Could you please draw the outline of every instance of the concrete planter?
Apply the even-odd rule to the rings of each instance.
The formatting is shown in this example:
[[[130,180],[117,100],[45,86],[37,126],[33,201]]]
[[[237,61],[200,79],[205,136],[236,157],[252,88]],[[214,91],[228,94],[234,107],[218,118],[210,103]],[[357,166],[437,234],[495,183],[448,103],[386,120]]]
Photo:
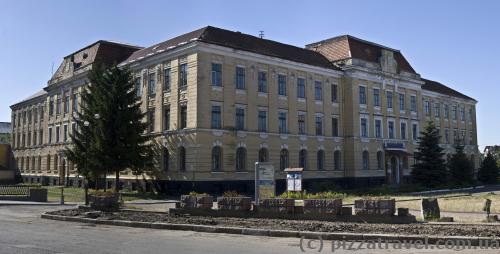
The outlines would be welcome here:
[[[221,210],[228,211],[251,211],[252,199],[251,197],[218,197],[217,200],[218,209]]]
[[[29,200],[35,202],[47,202],[48,191],[44,188],[30,188],[29,191]]]
[[[181,208],[188,209],[212,209],[213,203],[213,197],[211,196],[198,196],[182,195],[181,198]]]
[[[304,214],[314,213],[319,214],[324,214],[339,215],[341,214],[342,204],[342,199],[306,199],[302,202],[304,202]]]
[[[279,213],[290,214],[294,213],[295,200],[294,199],[282,198],[274,198],[269,199],[263,199],[259,201],[259,205],[258,209],[259,213],[262,212],[267,213],[265,212],[274,213]]]
[[[89,199],[90,207],[95,210],[109,212],[114,212],[119,210],[120,204],[119,199],[120,201],[120,194],[118,193],[113,193],[111,194],[99,195],[93,194],[89,194]]]
[[[363,200],[355,200],[354,206],[356,215],[382,215],[393,216],[395,212],[395,199],[381,200],[361,199]]]

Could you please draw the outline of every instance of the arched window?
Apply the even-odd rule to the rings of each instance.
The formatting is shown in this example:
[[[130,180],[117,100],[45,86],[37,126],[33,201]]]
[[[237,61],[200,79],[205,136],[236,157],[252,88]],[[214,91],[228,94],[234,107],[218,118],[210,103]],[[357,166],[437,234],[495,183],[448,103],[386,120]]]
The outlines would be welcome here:
[[[168,171],[169,169],[169,153],[168,148],[164,147],[163,147],[163,169],[164,171]]]
[[[180,147],[179,150],[179,159],[178,157],[179,163],[179,170],[181,171],[185,171],[186,169],[186,151],[184,147]]]
[[[214,146],[212,150],[212,171],[221,171],[222,169],[222,150],[220,146]]]
[[[383,154],[382,151],[378,151],[377,154],[377,169],[379,170],[383,170],[384,168]]]
[[[58,155],[54,155],[54,170],[56,173],[59,172],[59,164],[58,166],[59,162],[58,159]]]
[[[268,162],[268,150],[265,148],[261,148],[259,151],[259,162]]]
[[[339,151],[335,151],[334,154],[334,170],[341,170],[341,152]]]
[[[49,173],[51,170],[51,155],[47,155],[46,168],[46,169]]]
[[[299,167],[303,168],[305,171],[307,168],[307,151],[304,149],[303,149],[299,151]]]
[[[324,152],[323,150],[319,150],[317,153],[317,170],[324,170]]]
[[[286,149],[282,149],[280,152],[280,170],[283,170],[289,167],[289,159],[288,150]]]
[[[363,151],[362,156],[362,166],[363,170],[368,170],[369,168],[369,155],[368,151]]]
[[[246,169],[246,149],[243,147],[239,147],[236,151],[236,170],[239,171],[245,171]]]

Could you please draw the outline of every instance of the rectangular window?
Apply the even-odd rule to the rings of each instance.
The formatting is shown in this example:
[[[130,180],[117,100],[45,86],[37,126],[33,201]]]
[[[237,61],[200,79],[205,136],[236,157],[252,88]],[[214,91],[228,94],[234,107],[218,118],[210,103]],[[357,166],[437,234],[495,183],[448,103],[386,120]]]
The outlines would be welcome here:
[[[154,97],[155,95],[156,77],[155,79],[156,74],[155,73],[151,73],[149,74],[148,85],[148,93],[149,97]]]
[[[171,87],[171,81],[170,72],[171,72],[170,68],[166,68],[168,69],[164,69],[164,73],[163,88],[164,91],[170,91]]]
[[[55,131],[56,132],[55,135],[56,136],[55,139],[56,139],[55,142],[58,143],[60,142],[60,126],[56,126]]]
[[[37,133],[35,130],[33,133],[33,145],[36,146],[38,141],[37,137]]]
[[[267,73],[262,71],[259,71],[258,74],[258,92],[261,93],[267,93]]]
[[[447,119],[448,119],[449,115],[449,108],[447,104],[443,104],[443,108],[444,118]]]
[[[66,142],[67,142],[68,138],[68,125],[63,125],[63,141]]]
[[[170,107],[166,107],[164,110],[164,128],[162,129],[166,130],[169,130],[170,128]]]
[[[56,107],[56,114],[59,115],[61,114],[61,107],[62,99],[60,95],[58,95]]]
[[[375,137],[378,138],[382,138],[381,124],[381,120],[377,119],[375,121]]]
[[[473,109],[471,108],[469,109],[468,120],[470,122],[472,122],[473,116]]]
[[[245,88],[245,69],[242,67],[236,67],[236,89],[240,89],[244,90]]]
[[[187,106],[181,106],[180,109],[180,126],[179,124],[180,129],[188,128],[187,127]]]
[[[236,121],[235,126],[237,130],[244,130],[245,128],[245,112],[244,108],[236,108]]]
[[[359,86],[359,103],[362,104],[366,104],[366,87],[362,86]]]
[[[426,116],[430,116],[430,102],[428,101],[424,101],[424,112]]]
[[[305,99],[305,79],[303,78],[298,78],[297,81],[297,97],[303,99]]]
[[[456,128],[453,133],[454,135],[453,134],[454,138],[454,142],[457,142],[458,140],[458,131]]]
[[[418,139],[418,125],[414,123],[413,125],[412,123],[412,136],[414,141],[417,141]]]
[[[387,101],[387,107],[388,109],[392,109],[393,107],[393,93],[391,91],[387,91],[386,93]]]
[[[389,139],[393,139],[395,138],[394,131],[394,123],[393,121],[389,121],[388,124],[388,131]]]
[[[71,131],[73,134],[76,133],[76,124],[77,123],[73,122],[71,124]]]
[[[471,131],[469,131],[469,143],[470,145],[474,145],[474,141],[472,140],[474,140],[473,136],[473,132]]]
[[[302,113],[298,115],[298,128],[299,134],[305,134],[306,132],[306,126],[305,121],[306,121],[305,117],[306,117],[304,113]]]
[[[323,98],[322,93],[322,83],[318,81],[315,81],[315,100],[318,101],[322,101]]]
[[[266,132],[267,130],[267,111],[261,110],[259,110],[258,115],[258,131],[261,132]]]
[[[211,114],[212,118],[211,127],[213,129],[220,129],[222,124],[221,121],[222,121],[221,116],[221,106],[217,105],[212,105],[212,110]]]
[[[413,94],[410,98],[410,107],[412,112],[416,112],[417,111],[416,96],[414,95]]]
[[[367,120],[366,118],[361,118],[361,137],[368,137],[368,133]]]
[[[69,113],[70,101],[70,96],[68,95],[65,96],[64,109],[64,114],[65,114]]]
[[[154,132],[155,118],[155,114],[154,110],[149,110],[148,113],[148,120],[147,118],[148,124],[148,131],[149,133],[153,133]]]
[[[452,107],[452,119],[455,120],[457,119],[457,107],[458,106],[454,105]]]
[[[400,135],[402,140],[406,140],[407,139],[406,130],[406,124],[405,122],[401,122],[400,125]]]
[[[37,123],[38,121],[38,110],[39,109],[35,108],[34,107],[33,114],[34,123]]]
[[[337,91],[337,86],[336,84],[332,84],[331,87],[331,96],[332,102],[336,102],[338,101],[337,96],[338,96]]]
[[[134,86],[136,97],[141,97],[142,94],[141,89],[141,79],[140,77],[136,77],[134,83],[135,83]]]
[[[28,132],[27,137],[27,147],[30,147],[31,145],[31,132]]]
[[[315,123],[316,135],[321,136],[323,135],[323,116],[319,115],[318,114],[315,118]]]
[[[212,63],[211,82],[212,86],[222,86],[222,65],[217,63]]]
[[[405,109],[405,94],[401,93],[399,95],[399,107],[400,111],[404,111]]]
[[[180,64],[179,69],[180,69],[179,74],[179,85],[180,87],[184,87],[187,86],[187,76],[188,74],[187,65],[185,62],[184,64]]]
[[[337,137],[339,136],[339,129],[338,122],[338,118],[332,118],[332,136]]]
[[[380,107],[380,89],[376,88],[374,89],[373,89],[374,105],[376,107]]]
[[[73,105],[72,103],[73,112],[77,112],[78,110],[78,95],[77,93],[73,93],[73,102],[72,100]]]
[[[51,144],[52,144],[52,127],[49,127],[49,138],[48,143]]]
[[[434,116],[436,117],[440,117],[440,103],[435,103],[434,106]]]
[[[286,76],[281,74],[278,74],[278,94],[281,96],[285,96],[287,95],[286,82]]]
[[[445,129],[444,133],[445,143],[448,144],[450,143],[449,136],[449,129]]]
[[[43,130],[39,130],[39,138],[38,136],[39,140],[39,143],[40,145],[43,144]]]
[[[287,113],[285,112],[280,112],[278,113],[279,121],[279,133],[287,133]]]
[[[462,122],[465,121],[465,109],[464,107],[460,107],[460,119]]]

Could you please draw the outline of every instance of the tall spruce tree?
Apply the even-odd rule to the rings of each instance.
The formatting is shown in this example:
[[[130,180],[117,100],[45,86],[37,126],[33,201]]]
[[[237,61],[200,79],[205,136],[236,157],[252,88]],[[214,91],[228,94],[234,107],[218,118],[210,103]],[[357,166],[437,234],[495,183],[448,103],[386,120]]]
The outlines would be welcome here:
[[[95,179],[99,174],[104,175],[115,173],[115,191],[119,191],[120,172],[129,169],[138,172],[151,168],[151,163],[154,154],[151,136],[144,134],[148,124],[142,121],[145,115],[140,109],[141,103],[137,98],[132,76],[129,71],[120,69],[116,65],[109,68],[98,67],[90,71],[89,78],[90,84],[82,95],[82,109],[75,121],[81,129],[71,136],[74,145],[67,149],[68,159],[74,162],[82,173],[90,173]],[[84,125],[85,120],[89,122],[89,127]]]
[[[473,182],[473,168],[471,163],[464,152],[464,147],[461,140],[456,140],[454,145],[455,153],[449,158],[448,165],[451,181],[455,184],[461,185],[465,184],[469,184]]]
[[[485,158],[482,162],[478,173],[478,180],[482,182],[483,183],[490,184],[494,184],[498,183],[499,171],[499,169],[496,161],[492,153],[488,152]]]
[[[413,166],[411,173],[414,181],[417,183],[427,187],[435,187],[446,183],[447,177],[447,173],[443,150],[439,145],[440,136],[438,130],[432,121],[427,123],[427,125],[421,134],[418,141],[418,148],[414,153],[414,158],[416,162]]]

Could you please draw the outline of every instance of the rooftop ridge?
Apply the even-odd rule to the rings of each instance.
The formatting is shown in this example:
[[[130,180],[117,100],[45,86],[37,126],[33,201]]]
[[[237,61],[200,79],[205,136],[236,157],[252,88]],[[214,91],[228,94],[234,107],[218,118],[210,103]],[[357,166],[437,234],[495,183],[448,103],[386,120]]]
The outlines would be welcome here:
[[[317,42],[311,43],[306,45],[306,47],[313,47],[323,43],[339,40],[345,37],[346,38],[348,38],[359,41],[360,42],[368,44],[385,49],[396,52],[401,52],[400,50],[389,47],[370,41],[363,39],[347,34],[343,35],[341,35],[326,39]]]

